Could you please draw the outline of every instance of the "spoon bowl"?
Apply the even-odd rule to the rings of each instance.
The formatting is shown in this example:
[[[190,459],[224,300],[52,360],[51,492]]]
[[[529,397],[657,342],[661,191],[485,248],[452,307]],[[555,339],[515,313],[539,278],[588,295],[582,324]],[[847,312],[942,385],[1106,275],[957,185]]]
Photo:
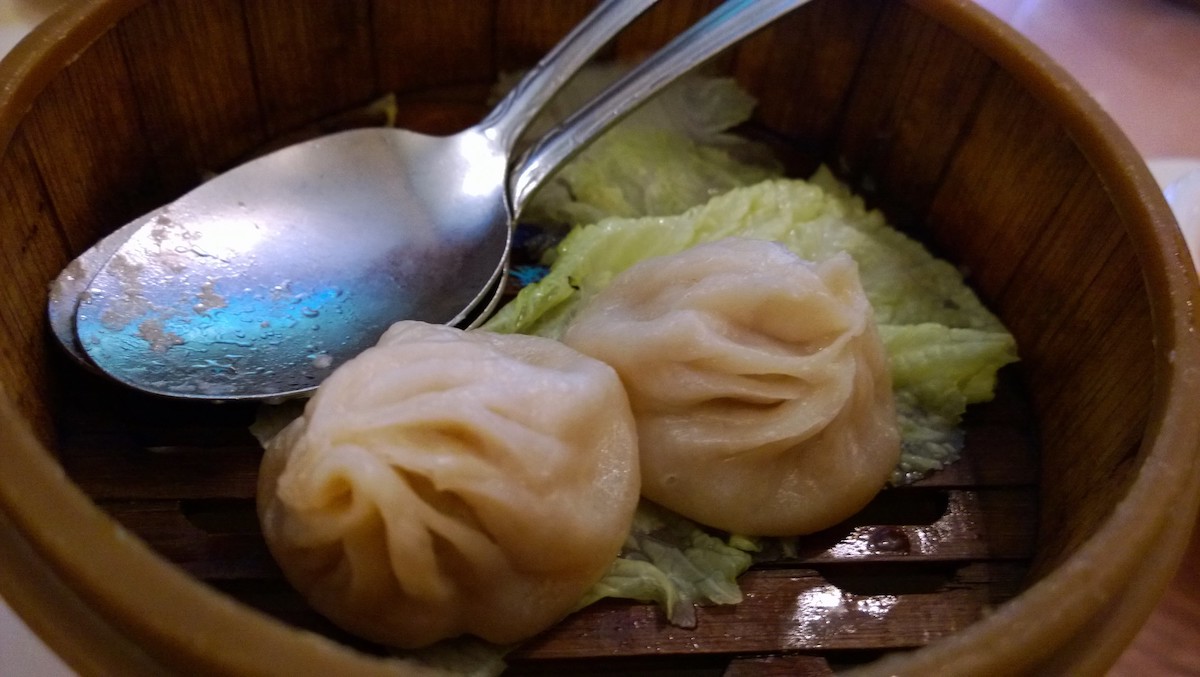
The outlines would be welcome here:
[[[159,395],[218,400],[277,400],[308,393],[334,368],[372,345],[391,323],[403,319],[456,324],[472,313],[482,320],[500,298],[514,220],[541,185],[591,141],[680,76],[808,0],[728,0],[549,131],[517,162],[512,155],[522,133],[545,102],[586,59],[654,0],[608,0],[581,24],[476,127],[444,139],[384,129],[353,131],[283,149],[227,173],[146,217],[92,278],[75,311],[77,345],[98,368],[127,385]]]
[[[330,370],[373,344],[391,322],[404,318],[457,324],[482,305],[486,311],[502,293],[512,215],[505,189],[508,167],[520,134],[552,96],[603,46],[657,0],[606,0],[563,39],[477,126],[445,138],[396,129],[376,128],[347,131],[284,148],[227,171],[174,201],[122,227],[68,265],[52,286],[48,311],[55,335],[74,357],[135,388],[164,396],[221,400],[284,399],[310,392]]]
[[[151,214],[96,275],[78,309],[75,331],[84,350],[115,373],[153,392],[227,398],[248,392],[284,398],[313,388],[332,367],[369,347],[398,316],[440,323],[456,323],[492,289],[507,259],[509,216],[503,186],[507,153],[484,129],[475,128],[443,139],[394,129],[353,130],[284,149],[237,169]]]

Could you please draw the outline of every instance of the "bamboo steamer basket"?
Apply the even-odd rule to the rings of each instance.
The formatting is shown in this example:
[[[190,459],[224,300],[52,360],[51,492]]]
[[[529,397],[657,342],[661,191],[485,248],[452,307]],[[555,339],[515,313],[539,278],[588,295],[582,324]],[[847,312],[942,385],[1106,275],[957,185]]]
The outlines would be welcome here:
[[[733,609],[702,609],[696,629],[670,628],[644,605],[602,604],[573,616],[513,655],[514,673],[670,671],[710,674],[820,674],[835,669],[866,674],[1098,674],[1112,662],[1148,614],[1182,556],[1199,499],[1200,351],[1194,315],[1200,296],[1182,239],[1150,175],[1111,121],[1046,56],[970,2],[959,0],[816,0],[717,59],[712,66],[739,79],[760,101],[752,130],[780,143],[797,175],[826,162],[903,228],[958,265],[1018,338],[1023,362],[1004,373],[999,399],[969,414],[967,459],[912,488],[886,493],[856,521],[809,542],[794,562],[747,573],[748,601]],[[391,92],[397,96],[400,125],[433,133],[474,123],[499,72],[530,65],[591,7],[589,0],[86,0],[50,18],[0,64],[0,435],[0,594],[72,667],[84,674],[395,674],[407,667],[319,622],[282,583],[263,551],[251,513],[257,451],[245,432],[250,409],[164,402],[126,392],[69,364],[46,335],[46,285],[70,259],[107,232],[256,150]],[[608,57],[629,57],[662,43],[716,3],[665,0],[610,46]],[[891,551],[848,546],[881,533],[908,545]]]

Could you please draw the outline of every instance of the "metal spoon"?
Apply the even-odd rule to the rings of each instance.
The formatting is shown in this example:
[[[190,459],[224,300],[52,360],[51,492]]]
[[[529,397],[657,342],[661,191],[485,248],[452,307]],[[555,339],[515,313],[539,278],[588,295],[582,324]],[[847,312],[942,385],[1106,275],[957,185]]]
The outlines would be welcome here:
[[[389,273],[373,286],[361,285],[353,290],[361,305],[346,302],[347,290],[317,285],[296,276],[274,286],[255,277],[240,295],[217,286],[234,278],[225,271],[235,258],[225,251],[248,236],[243,229],[229,235],[212,226],[197,240],[175,222],[192,215],[175,203],[173,211],[161,213],[125,243],[94,279],[88,298],[81,300],[75,325],[86,354],[102,369],[129,385],[161,394],[212,399],[263,399],[296,394],[313,388],[328,369],[363,349],[336,343],[350,331],[360,332],[368,307],[429,266],[457,270],[468,260],[479,229],[444,228],[425,237],[409,237],[402,259],[381,258]],[[461,140],[451,181],[404,173],[392,153],[378,153],[378,141],[358,147],[363,163],[378,162],[366,175],[387,171],[405,177],[405,196],[419,185],[422,195],[441,195],[420,206],[451,223],[473,223],[508,224],[546,178],[590,141],[686,71],[808,0],[730,0],[625,76],[547,136],[511,176],[511,203],[493,183],[507,175],[507,157],[489,150],[477,136]],[[217,225],[222,218],[245,223],[242,203],[269,185],[249,192],[232,180],[226,193],[215,195]],[[248,370],[254,352],[285,341],[279,324],[292,333],[314,337],[289,356],[271,354],[257,371]],[[357,194],[371,205],[353,204],[357,208],[374,212],[394,206],[385,193],[347,184],[337,188]],[[359,260],[335,252],[308,252],[305,263],[337,268],[359,265]],[[419,301],[437,308],[444,283],[433,289],[403,285]],[[379,319],[384,325],[401,318],[427,319],[413,306]],[[258,265],[253,254],[240,251],[239,272],[246,275]],[[302,185],[313,169],[299,166],[288,181]],[[231,316],[236,321],[220,326],[208,317],[217,312]],[[176,278],[191,276],[192,290],[182,295]],[[186,267],[208,258],[214,259],[200,274]],[[275,266],[269,247],[261,250],[262,266]],[[329,313],[339,314],[335,328],[322,328]],[[390,241],[381,232],[370,248],[381,248]],[[179,315],[193,313],[181,321],[188,337],[176,331]],[[188,257],[186,265],[176,264],[172,252]],[[226,331],[241,322],[244,336]],[[409,153],[404,160],[420,162],[425,156]],[[172,308],[171,314],[154,313],[154,307]],[[302,222],[309,215],[297,212],[289,216]],[[368,346],[379,334],[372,329]],[[150,264],[158,268],[147,276]]]
[[[443,139],[401,130],[376,128],[340,133],[280,150],[231,170],[173,202],[125,225],[72,262],[52,285],[48,309],[52,330],[70,354],[137,388],[165,395],[224,399],[282,397],[310,390],[331,368],[373,344],[385,328],[400,317],[455,324],[480,303],[498,296],[508,249],[508,213],[503,181],[518,137],[554,94],[603,46],[657,0],[606,0],[553,49],[478,126]]]

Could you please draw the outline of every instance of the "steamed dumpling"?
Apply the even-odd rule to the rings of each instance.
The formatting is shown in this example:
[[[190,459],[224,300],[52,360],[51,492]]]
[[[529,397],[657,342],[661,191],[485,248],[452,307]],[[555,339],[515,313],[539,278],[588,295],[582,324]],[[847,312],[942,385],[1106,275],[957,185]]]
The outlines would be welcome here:
[[[407,649],[467,633],[501,644],[528,638],[567,615],[614,561],[629,530],[640,491],[635,429],[626,394],[612,369],[557,342],[537,337],[471,332],[414,322],[399,322],[375,346],[336,370],[322,385],[301,416],[268,444],[259,479],[259,513],[267,543],[286,576],[315,608],[352,633]]]
[[[757,240],[727,239],[639,263],[625,271],[585,304],[564,335],[564,343],[612,365],[622,377],[637,419],[644,496],[702,524],[747,535],[792,535],[810,533],[833,525],[861,509],[883,487],[900,458],[899,435],[886,357],[853,261],[843,253],[818,264],[803,261],[780,244]]]

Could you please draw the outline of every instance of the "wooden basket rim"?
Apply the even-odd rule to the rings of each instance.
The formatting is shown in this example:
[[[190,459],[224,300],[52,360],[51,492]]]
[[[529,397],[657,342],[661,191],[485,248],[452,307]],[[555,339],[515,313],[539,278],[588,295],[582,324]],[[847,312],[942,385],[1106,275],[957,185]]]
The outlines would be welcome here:
[[[1200,419],[1192,409],[1200,397],[1200,342],[1193,313],[1200,303],[1196,274],[1168,207],[1143,162],[1116,126],[1075,81],[1032,44],[972,2],[961,0],[908,0],[910,4],[963,37],[1008,70],[1056,115],[1094,166],[1129,229],[1151,297],[1156,347],[1154,397],[1141,451],[1146,460],[1128,494],[1088,542],[1053,571],[995,613],[952,636],[911,653],[889,657],[860,670],[865,674],[1013,672],[1051,658],[1082,672],[1100,672],[1136,632],[1183,553],[1200,497]],[[0,503],[0,511],[28,543],[32,557],[46,567],[113,629],[113,635],[65,633],[36,609],[54,601],[23,590],[23,581],[0,569],[0,591],[77,670],[97,670],[102,656],[125,656],[102,646],[119,635],[144,652],[146,662],[234,674],[329,670],[386,673],[403,669],[405,664],[373,658],[285,624],[227,598],[166,562],[138,539],[130,537],[67,478],[52,454],[17,415],[9,393],[0,386]],[[55,76],[107,30],[148,0],[86,0],[61,11],[36,29],[0,63],[0,149],[6,149],[24,115]],[[1096,625],[1093,618],[1122,601],[1125,580],[1155,581],[1123,599],[1122,616]],[[1145,564],[1140,554],[1153,544],[1164,556]]]

